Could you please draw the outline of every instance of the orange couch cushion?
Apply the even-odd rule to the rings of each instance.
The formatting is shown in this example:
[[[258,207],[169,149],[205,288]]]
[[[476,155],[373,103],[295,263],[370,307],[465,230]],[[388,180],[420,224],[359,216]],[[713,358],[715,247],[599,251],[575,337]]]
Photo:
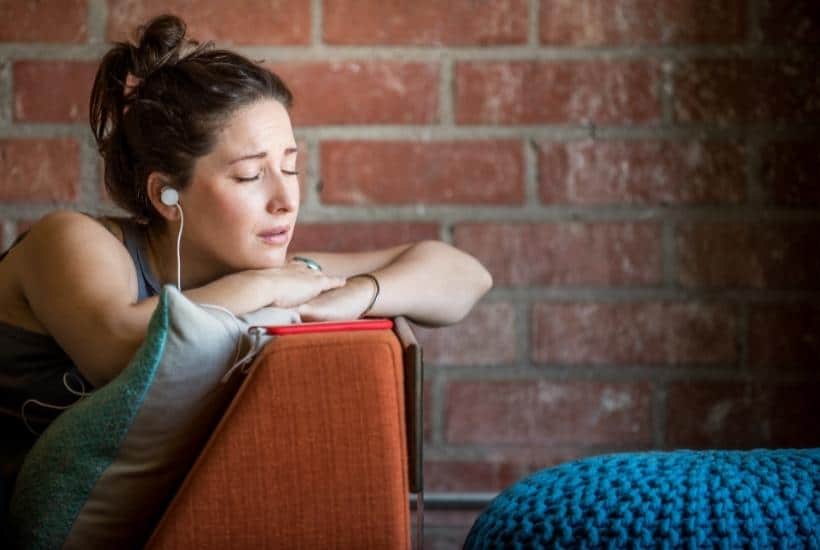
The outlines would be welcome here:
[[[390,330],[284,336],[269,343],[261,353],[231,405],[149,541],[147,548],[300,548],[311,549],[328,547],[397,549],[410,547],[402,352],[398,340]]]

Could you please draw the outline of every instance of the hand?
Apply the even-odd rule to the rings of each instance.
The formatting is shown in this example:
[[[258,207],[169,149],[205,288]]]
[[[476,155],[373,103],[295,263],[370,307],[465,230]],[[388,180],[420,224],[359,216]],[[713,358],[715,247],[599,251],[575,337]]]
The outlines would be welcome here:
[[[317,321],[329,321],[358,319],[364,312],[373,296],[374,289],[373,282],[363,277],[355,277],[347,280],[344,286],[325,292],[309,301],[298,306],[297,310],[304,322]]]
[[[281,267],[257,270],[256,275],[264,277],[274,285],[273,292],[273,299],[269,305],[282,308],[292,308],[306,303],[324,292],[341,287],[345,284],[345,279],[340,277],[331,277],[320,271],[310,269],[304,263],[297,261],[291,261]]]

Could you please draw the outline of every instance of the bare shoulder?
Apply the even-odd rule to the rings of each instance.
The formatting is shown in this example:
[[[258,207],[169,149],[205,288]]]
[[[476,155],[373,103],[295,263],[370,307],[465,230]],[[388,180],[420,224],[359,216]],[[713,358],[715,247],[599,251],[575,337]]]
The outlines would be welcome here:
[[[82,213],[65,210],[57,210],[46,215],[36,222],[29,231],[31,241],[47,239],[56,244],[70,243],[74,239],[80,237],[101,237],[105,235],[113,236],[103,221]]]
[[[57,273],[68,283],[81,284],[93,282],[104,277],[110,282],[121,281],[123,290],[131,285],[129,280],[134,275],[130,257],[120,238],[101,221],[81,213],[61,210],[49,213],[33,225],[25,239],[11,252],[20,258],[16,263],[23,272],[18,274],[23,281],[54,283]],[[136,279],[132,284],[136,290]]]

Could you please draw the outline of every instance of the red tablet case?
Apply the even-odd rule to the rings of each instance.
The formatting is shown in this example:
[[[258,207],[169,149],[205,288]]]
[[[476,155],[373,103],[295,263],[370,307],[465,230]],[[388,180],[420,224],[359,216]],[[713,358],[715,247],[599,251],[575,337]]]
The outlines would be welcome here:
[[[375,318],[371,319],[363,319],[339,321],[310,322],[297,324],[277,326],[268,326],[262,327],[268,334],[275,335],[281,335],[341,331],[355,331],[370,330],[389,329],[393,329],[393,320],[384,318]]]

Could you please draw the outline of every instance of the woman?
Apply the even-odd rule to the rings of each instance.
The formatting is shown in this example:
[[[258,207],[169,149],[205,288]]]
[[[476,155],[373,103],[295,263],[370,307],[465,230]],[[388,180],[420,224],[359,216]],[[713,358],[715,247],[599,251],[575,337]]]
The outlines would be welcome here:
[[[296,309],[304,321],[404,315],[422,324],[443,325],[460,321],[491,285],[490,275],[474,258],[442,242],[427,241],[356,254],[288,253],[299,207],[299,184],[296,171],[297,150],[288,112],[293,97],[283,82],[269,71],[237,54],[186,41],[184,23],[174,16],[162,16],[142,28],[138,45],[119,43],[102,59],[91,94],[90,122],[105,163],[105,184],[112,198],[134,217],[126,220],[99,219],[73,212],[54,212],[41,220],[0,260],[0,429],[7,439],[17,440],[18,461],[34,441],[22,423],[21,409],[28,400],[24,418],[40,433],[60,411],[34,403],[70,404],[77,398],[72,393],[99,387],[116,377],[142,342],[162,284],[178,284],[191,301],[219,305],[238,315],[269,306]],[[15,460],[7,461],[6,474],[13,474]]]

